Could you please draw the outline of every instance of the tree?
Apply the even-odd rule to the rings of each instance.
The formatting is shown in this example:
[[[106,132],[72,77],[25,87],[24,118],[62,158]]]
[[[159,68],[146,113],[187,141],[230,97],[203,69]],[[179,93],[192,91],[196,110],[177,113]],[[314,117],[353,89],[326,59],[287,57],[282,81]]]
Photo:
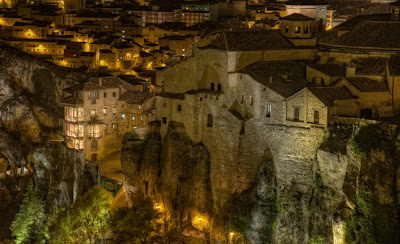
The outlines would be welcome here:
[[[11,230],[17,244],[22,243],[30,243],[38,237],[41,233],[42,228],[46,217],[45,213],[44,202],[40,197],[36,195],[33,189],[32,184],[28,188],[19,210],[14,221],[11,226]]]
[[[156,233],[158,225],[158,221],[160,217],[160,212],[155,209],[153,203],[150,199],[139,199],[134,205],[131,209],[125,208],[119,209],[112,213],[110,220],[110,224],[113,234],[115,243],[149,243],[156,242],[155,238],[156,239],[160,237]]]
[[[77,198],[73,205],[66,211],[60,213],[56,219],[55,225],[49,229],[49,239],[50,243],[93,243],[97,240],[104,239],[109,229],[108,224],[109,212],[113,197],[112,193],[99,186],[95,186],[83,195]]]

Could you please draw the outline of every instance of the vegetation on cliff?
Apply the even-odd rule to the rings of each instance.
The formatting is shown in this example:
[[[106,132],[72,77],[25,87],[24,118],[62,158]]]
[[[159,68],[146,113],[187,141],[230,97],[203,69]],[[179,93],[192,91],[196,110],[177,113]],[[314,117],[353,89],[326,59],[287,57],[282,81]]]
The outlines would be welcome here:
[[[371,197],[371,193],[361,190],[356,197],[356,209],[352,213],[350,217],[346,222],[345,238],[346,242],[350,244],[367,243],[372,244],[377,243],[373,234],[374,219],[373,208]]]
[[[12,233],[15,238],[15,242],[18,244],[23,243],[30,243],[35,240],[40,239],[42,234],[42,230],[44,226],[44,222],[46,217],[45,213],[44,202],[40,197],[35,194],[32,184],[28,188],[17,215],[14,221],[11,226]]]

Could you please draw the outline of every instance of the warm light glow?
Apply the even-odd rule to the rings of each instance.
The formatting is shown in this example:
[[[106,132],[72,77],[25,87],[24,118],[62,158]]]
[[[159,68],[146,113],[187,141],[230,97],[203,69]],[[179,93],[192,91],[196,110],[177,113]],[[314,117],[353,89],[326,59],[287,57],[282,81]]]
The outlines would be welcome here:
[[[231,237],[235,235],[235,233],[234,232],[230,232],[229,234]]]
[[[197,215],[192,219],[192,223],[193,227],[194,227],[202,231],[208,228],[209,227],[209,223],[207,218],[205,217],[207,216]]]

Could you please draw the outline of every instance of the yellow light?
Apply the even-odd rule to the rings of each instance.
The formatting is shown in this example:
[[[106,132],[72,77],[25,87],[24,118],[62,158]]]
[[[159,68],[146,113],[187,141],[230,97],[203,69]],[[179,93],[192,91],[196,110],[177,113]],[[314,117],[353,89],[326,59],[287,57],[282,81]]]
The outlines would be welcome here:
[[[231,237],[235,235],[235,233],[234,232],[230,232],[229,234]]]
[[[200,217],[197,218],[198,221],[202,221],[203,219]]]

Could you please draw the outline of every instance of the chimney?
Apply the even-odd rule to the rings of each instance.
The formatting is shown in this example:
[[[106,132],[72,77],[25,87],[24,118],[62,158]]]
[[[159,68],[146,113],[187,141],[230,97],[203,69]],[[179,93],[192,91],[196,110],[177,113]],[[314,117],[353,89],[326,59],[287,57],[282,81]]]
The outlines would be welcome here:
[[[346,70],[346,77],[352,77],[356,76],[356,67],[353,63],[349,63],[351,64],[347,65]]]

